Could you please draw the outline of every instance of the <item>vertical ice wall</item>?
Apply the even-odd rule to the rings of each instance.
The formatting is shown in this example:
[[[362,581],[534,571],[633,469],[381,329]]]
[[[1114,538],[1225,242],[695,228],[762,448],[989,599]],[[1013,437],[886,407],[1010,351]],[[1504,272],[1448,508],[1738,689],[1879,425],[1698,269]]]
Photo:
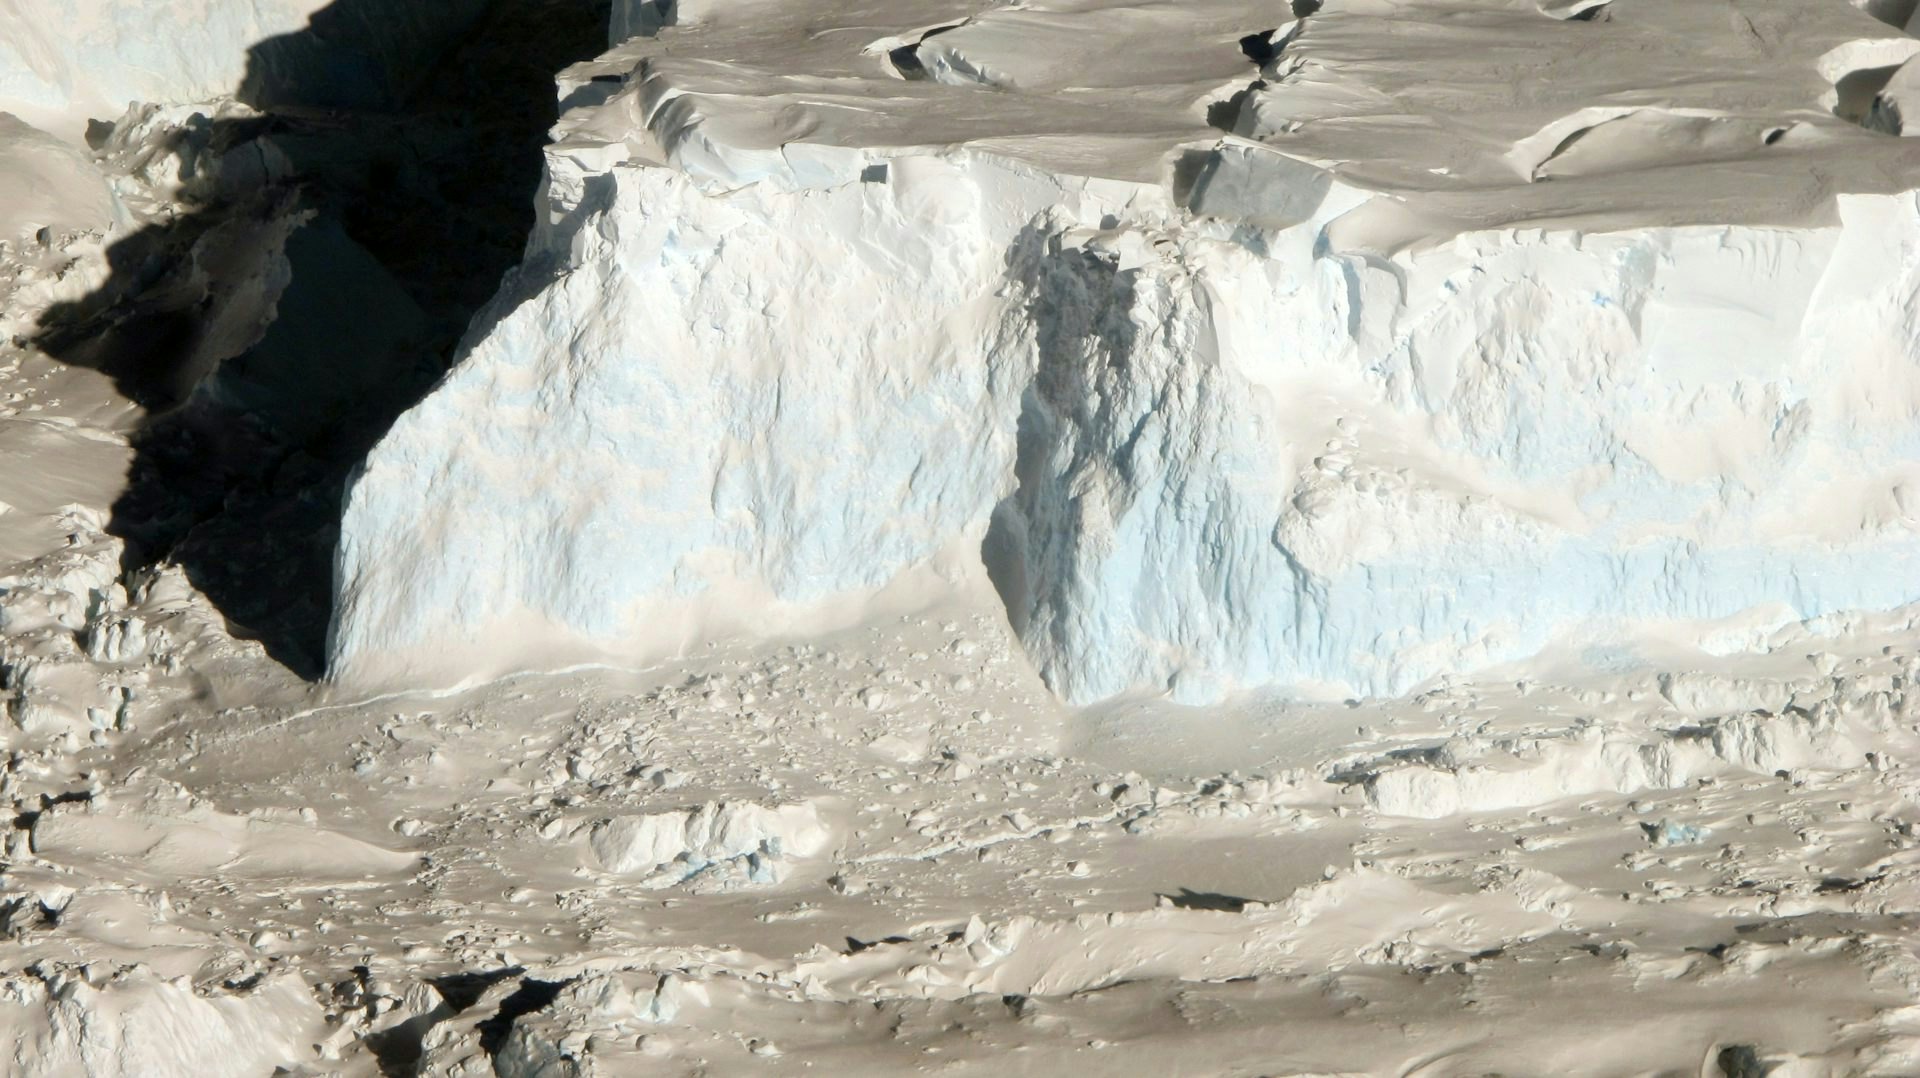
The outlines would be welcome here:
[[[915,80],[894,53],[948,26],[931,0],[889,17],[924,28],[859,45],[780,23],[779,5],[693,11],[600,60],[550,156],[548,214],[523,271],[473,330],[462,365],[374,451],[347,497],[330,649],[334,676],[413,685],[570,661],[655,655],[720,632],[791,632],[955,584],[954,564],[983,566],[1045,679],[1070,701],[1148,690],[1199,702],[1246,686],[1375,695],[1565,642],[1609,662],[1638,627],[1744,616],[1756,626],[1920,599],[1920,375],[1913,358],[1920,212],[1898,180],[1915,162],[1813,104],[1820,56],[1867,20],[1848,10],[1809,34],[1798,76],[1740,89],[1741,113],[1710,107],[1747,68],[1696,5],[1639,11],[1703,39],[1701,58],[1655,24],[1628,27],[1674,79],[1705,70],[1696,105],[1593,109],[1565,85],[1545,104],[1485,80],[1443,49],[1408,54],[1502,104],[1495,119],[1403,114],[1432,100],[1368,93],[1370,34],[1413,34],[1407,21],[1336,12],[1324,33],[1294,30],[1242,99],[1177,81],[1244,50],[1230,0],[1174,11],[1153,4],[980,14],[937,39],[991,85]],[[1473,16],[1547,52],[1556,72],[1580,57],[1578,30],[1529,6],[1490,1]],[[1032,46],[1035,27],[1077,57],[1146,50],[1125,77]],[[1370,186],[1305,150],[1382,155]],[[1340,79],[1291,51],[1302,37],[1349,62]],[[1299,151],[1190,129],[1214,119]],[[1806,162],[1844,159],[1846,177],[1807,182]],[[1192,43],[1168,38],[1172,16],[1209,29]],[[844,30],[878,33],[861,6]]]
[[[1912,248],[1919,238],[1912,197],[1847,199],[1843,224],[1817,229],[1687,228],[1608,234],[1489,232],[1390,260],[1328,250],[1321,218],[1281,229],[1184,219],[1143,197],[1091,199],[1067,181],[975,158],[910,158],[850,167],[849,178],[795,191],[768,183],[714,198],[668,168],[614,169],[548,243],[551,275],[524,279],[458,370],[375,451],[348,502],[333,656],[342,672],[372,672],[395,658],[469,673],[552,659],[527,639],[538,625],[558,653],[643,654],[724,628],[772,628],[824,603],[866,595],[946,550],[979,548],[1047,680],[1074,701],[1147,687],[1205,700],[1237,686],[1320,683],[1342,692],[1398,692],[1439,671],[1528,654],[1570,630],[1606,639],[1637,619],[1726,617],[1768,603],[1780,619],[1912,600],[1916,566]]]
[[[396,656],[458,670],[511,668],[542,646],[600,642],[608,652],[675,646],[710,629],[776,626],[808,605],[882,587],[899,573],[980,536],[1012,459],[1013,419],[1029,362],[1002,288],[1008,240],[1045,207],[1077,198],[1073,183],[964,156],[839,162],[843,177],[796,191],[767,185],[712,199],[672,169],[621,169],[590,178],[584,204],[552,231],[470,340],[471,353],[430,397],[404,416],[368,460],[348,495],[332,653],[341,668],[377,666]],[[405,516],[420,532],[388,527]]]
[[[1775,621],[1851,608],[1900,606],[1920,592],[1914,298],[1910,253],[1920,241],[1912,196],[1844,201],[1844,226],[1826,230],[1699,228],[1602,235],[1497,233],[1465,237],[1436,251],[1384,261],[1309,251],[1306,230],[1262,239],[1260,252],[1204,242],[1130,272],[1083,252],[1028,271],[1041,339],[1038,379],[1024,397],[1017,491],[1001,508],[987,549],[1024,640],[1051,684],[1073,700],[1161,686],[1198,701],[1238,685],[1285,684],[1363,693],[1397,693],[1434,674],[1534,653],[1558,635],[1609,643],[1642,619],[1717,619],[1763,607]]]

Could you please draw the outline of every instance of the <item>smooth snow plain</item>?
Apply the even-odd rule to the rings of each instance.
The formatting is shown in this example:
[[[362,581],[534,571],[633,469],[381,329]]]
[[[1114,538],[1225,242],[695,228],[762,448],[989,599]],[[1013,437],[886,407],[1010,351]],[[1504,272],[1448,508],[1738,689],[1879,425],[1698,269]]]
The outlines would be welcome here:
[[[1920,751],[1914,321],[1920,143],[1901,137],[1910,11],[1840,0],[1250,3],[618,2],[607,53],[566,71],[527,258],[470,328],[460,364],[376,446],[346,498],[328,682],[294,678],[166,561],[129,572],[111,518],[146,416],[106,377],[35,349],[38,312],[103,286],[113,241],[192,205],[221,162],[174,151],[213,116],[247,118],[241,67],[177,70],[96,36],[120,8],[78,4],[65,22],[0,4],[56,44],[0,66],[4,88],[66,56],[89,76],[31,121],[0,122],[0,499],[0,790],[14,813],[0,856],[0,1070],[30,1076],[844,1074],[1898,1075],[1920,1073]],[[208,0],[224,64],[306,13]],[[274,267],[218,312],[226,333],[257,333],[274,318]],[[79,119],[119,120],[91,151]]]

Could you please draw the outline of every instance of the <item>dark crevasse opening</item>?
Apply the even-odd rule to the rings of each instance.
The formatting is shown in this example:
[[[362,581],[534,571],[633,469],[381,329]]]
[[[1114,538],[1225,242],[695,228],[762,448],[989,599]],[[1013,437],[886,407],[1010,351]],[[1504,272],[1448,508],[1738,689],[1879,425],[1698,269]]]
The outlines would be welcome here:
[[[237,97],[261,113],[241,119],[200,117],[176,138],[183,168],[201,171],[189,211],[118,240],[108,253],[111,279],[88,298],[47,312],[33,344],[58,359],[101,369],[147,411],[125,492],[113,506],[108,531],[126,542],[124,568],[134,588],[153,564],[175,562],[226,618],[234,635],[259,641],[272,657],[307,678],[322,670],[340,497],[345,479],[387,427],[443,374],[469,321],[518,259],[533,224],[545,139],[557,113],[554,77],[564,66],[597,55],[606,41],[610,0],[340,0],[314,15],[307,30],[255,44]],[[91,137],[104,146],[114,132],[97,124]]]

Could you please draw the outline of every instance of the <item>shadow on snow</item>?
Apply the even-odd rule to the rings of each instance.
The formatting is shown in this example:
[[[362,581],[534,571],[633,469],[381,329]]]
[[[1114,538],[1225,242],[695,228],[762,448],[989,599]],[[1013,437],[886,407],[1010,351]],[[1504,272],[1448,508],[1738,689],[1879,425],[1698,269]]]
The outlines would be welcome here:
[[[337,0],[300,31],[252,46],[237,98],[260,114],[237,119],[196,115],[172,136],[190,211],[127,235],[108,250],[110,280],[87,298],[47,312],[32,343],[58,360],[101,370],[146,411],[125,491],[113,506],[108,531],[126,542],[124,564],[130,591],[158,563],[175,562],[222,613],[236,636],[258,640],[272,657],[307,678],[322,671],[341,492],[348,475],[388,426],[443,374],[468,322],[517,259],[532,225],[546,132],[556,117],[554,74],[603,49],[608,0]],[[88,135],[98,148],[112,143],[112,126],[96,123]]]

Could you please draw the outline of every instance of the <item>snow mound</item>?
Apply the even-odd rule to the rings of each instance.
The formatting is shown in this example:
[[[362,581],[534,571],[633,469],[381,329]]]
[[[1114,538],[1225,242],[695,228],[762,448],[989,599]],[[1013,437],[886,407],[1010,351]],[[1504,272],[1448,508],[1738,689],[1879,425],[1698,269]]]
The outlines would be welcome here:
[[[129,213],[100,167],[81,149],[0,110],[0,333],[11,337],[30,330],[35,315],[53,303],[78,299],[104,282],[109,274],[101,251],[110,233],[129,222]]]
[[[1906,752],[1896,738],[1908,723],[1913,668],[1904,674],[1878,677],[1820,676],[1794,680],[1758,679],[1695,671],[1660,675],[1657,686],[1673,711],[1658,711],[1635,723],[1583,717],[1566,726],[1503,734],[1466,733],[1435,743],[1405,747],[1337,768],[1330,780],[1358,786],[1371,806],[1386,815],[1430,819],[1465,813],[1491,813],[1532,808],[1564,799],[1678,789],[1739,776],[1786,776],[1799,781],[1811,773],[1886,773],[1900,770]]]
[[[417,863],[415,855],[389,850],[301,821],[229,814],[158,783],[137,800],[118,798],[105,802],[89,799],[57,804],[36,815],[31,828],[32,851],[41,859],[70,864],[117,862],[137,866],[142,873],[158,879],[186,879],[220,875],[252,880],[316,876],[352,880],[383,878],[403,873]]]
[[[1088,915],[1061,920],[1021,916],[993,923],[972,919],[960,929],[846,954],[816,954],[797,963],[793,978],[841,999],[953,999],[973,995],[1065,996],[1143,978],[1223,979],[1334,970],[1389,958],[1395,961],[1450,961],[1488,946],[1490,924],[1521,938],[1550,931],[1567,915],[1553,900],[1573,893],[1564,883],[1536,871],[1489,880],[1475,893],[1450,897],[1382,872],[1356,866],[1273,903],[1250,902],[1239,912],[1168,908]]]
[[[1041,675],[1075,703],[1145,689],[1194,703],[1269,684],[1347,695],[1398,694],[1434,675],[1530,655],[1557,641],[1614,642],[1646,624],[1723,618],[1782,601],[1790,618],[1920,599],[1920,394],[1915,151],[1832,111],[1838,54],[1898,53],[1912,41],[1844,4],[1752,3],[1742,16],[1777,55],[1762,66],[1713,4],[1607,5],[1608,19],[1547,18],[1531,3],[1330,5],[1275,35],[1264,7],[1230,0],[987,10],[930,0],[800,13],[780,4],[693,5],[574,72],[529,260],[471,332],[463,361],[374,451],[346,497],[330,655],[335,678],[373,683],[453,682],[584,660],[635,661],[722,634],[798,634],[991,579]]]
[[[1451,743],[1358,773],[1369,804],[1389,815],[1431,819],[1469,812],[1492,812],[1530,807],[1569,797],[1685,787],[1698,779],[1736,769],[1763,774],[1811,768],[1839,770],[1862,766],[1870,759],[1857,732],[1844,729],[1830,709],[1816,714],[1773,715],[1763,712],[1728,717],[1642,739],[1608,733],[1595,725],[1560,734],[1497,740],[1487,744]]]

